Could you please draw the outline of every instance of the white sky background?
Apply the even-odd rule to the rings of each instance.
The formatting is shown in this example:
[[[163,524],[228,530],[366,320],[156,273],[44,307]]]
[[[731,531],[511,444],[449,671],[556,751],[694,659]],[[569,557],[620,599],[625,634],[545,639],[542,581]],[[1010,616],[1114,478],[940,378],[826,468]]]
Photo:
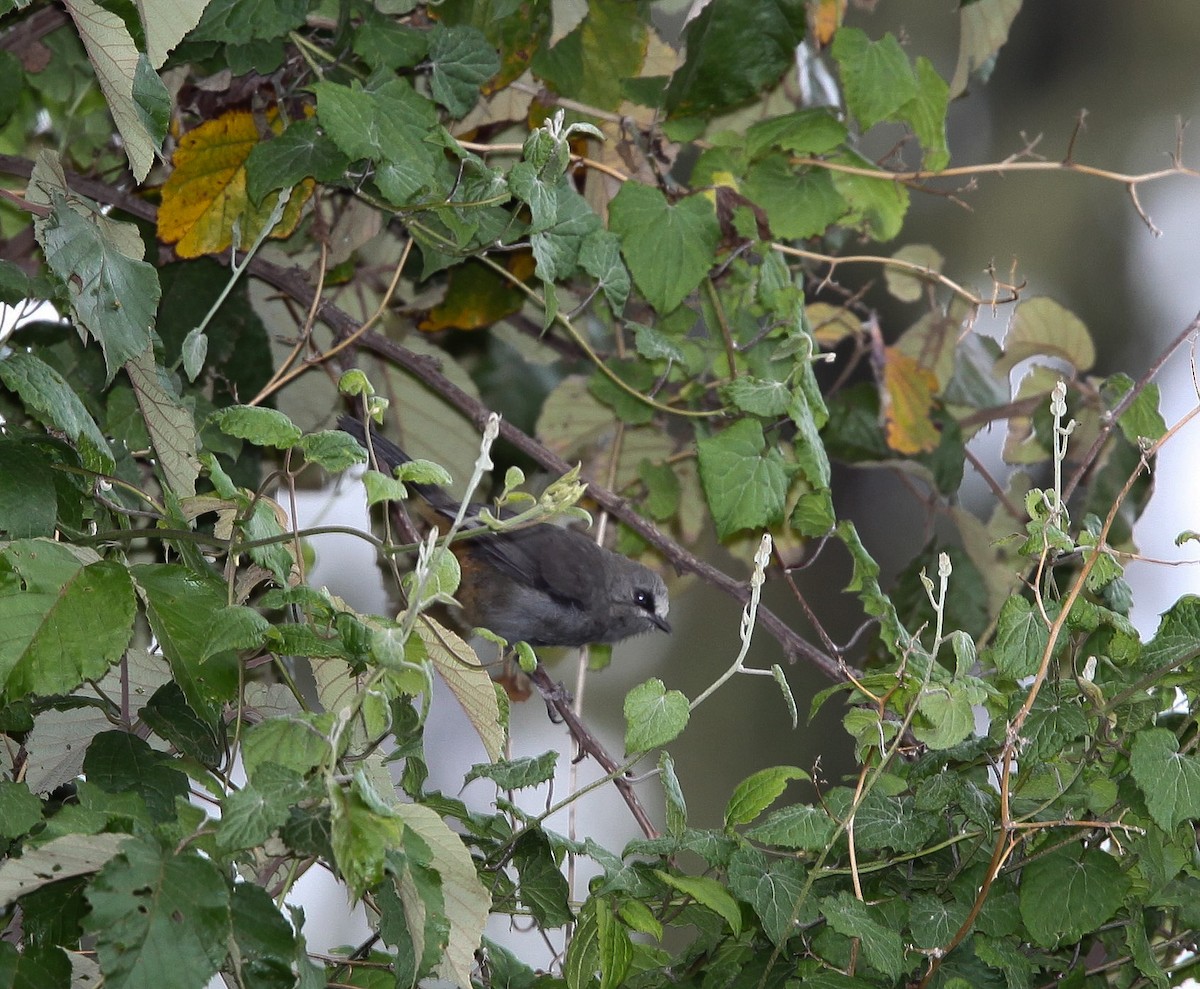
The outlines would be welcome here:
[[[1200,593],[1200,545],[1192,541],[1176,548],[1174,541],[1179,531],[1200,529],[1200,469],[1200,421],[1192,421],[1165,446],[1158,459],[1153,496],[1136,532],[1139,551],[1150,560],[1188,561],[1173,567],[1150,562],[1133,562],[1126,571],[1134,592],[1133,620],[1144,637],[1150,637],[1158,625],[1158,615],[1186,593]],[[1176,179],[1142,191],[1143,203],[1164,235],[1157,239],[1147,234],[1139,219],[1129,210],[1127,235],[1133,261],[1129,270],[1143,310],[1150,315],[1149,325],[1128,328],[1130,334],[1153,343],[1152,352],[1156,353],[1186,327],[1200,309],[1200,280],[1196,279],[1200,255],[1200,190],[1194,180]],[[1198,355],[1192,347],[1184,347],[1172,358],[1159,378],[1162,412],[1169,428],[1199,403],[1191,360]]]

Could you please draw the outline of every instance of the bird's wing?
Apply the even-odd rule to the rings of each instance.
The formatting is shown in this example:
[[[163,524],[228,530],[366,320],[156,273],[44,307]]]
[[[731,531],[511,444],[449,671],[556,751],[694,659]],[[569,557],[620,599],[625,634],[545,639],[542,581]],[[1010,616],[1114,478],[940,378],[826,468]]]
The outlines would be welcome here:
[[[600,578],[601,552],[594,542],[578,531],[542,523],[522,530],[494,535],[484,535],[477,538],[478,547],[498,569],[523,586],[538,590],[550,597],[572,607],[588,611],[604,583]]]

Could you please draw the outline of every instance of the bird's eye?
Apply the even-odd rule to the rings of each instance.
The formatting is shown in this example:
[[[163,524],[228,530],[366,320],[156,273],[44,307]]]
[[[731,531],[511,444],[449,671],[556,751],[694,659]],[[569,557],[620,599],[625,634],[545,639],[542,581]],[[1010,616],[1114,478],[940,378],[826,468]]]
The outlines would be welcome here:
[[[633,597],[634,603],[644,610],[651,612],[655,610],[654,598],[652,593],[644,589],[635,589]]]

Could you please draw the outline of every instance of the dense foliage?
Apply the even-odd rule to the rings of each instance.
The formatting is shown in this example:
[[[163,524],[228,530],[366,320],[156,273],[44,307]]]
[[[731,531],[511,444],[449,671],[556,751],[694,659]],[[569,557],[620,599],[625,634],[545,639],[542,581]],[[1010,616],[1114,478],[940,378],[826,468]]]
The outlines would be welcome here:
[[[993,986],[1174,984],[1191,970],[1200,921],[1194,826],[1200,817],[1196,602],[1181,599],[1148,642],[1132,627],[1122,565],[1166,429],[1150,379],[1090,376],[1096,354],[1086,326],[1059,304],[999,282],[974,290],[950,281],[931,247],[871,250],[901,235],[911,196],[944,187],[947,103],[983,81],[1020,6],[1015,0],[963,3],[959,67],[947,83],[921,55],[848,23],[837,0],[714,0],[696,5],[673,47],[647,0],[590,0],[573,19],[547,0],[200,0],[0,2],[0,226],[3,230],[0,416],[0,892],[0,986],[201,987],[218,972],[234,987],[410,986],[433,973],[463,986]],[[533,500],[512,472],[504,494],[526,522],[562,514],[581,493],[567,462],[584,462],[585,506],[619,520],[618,548],[710,582],[746,605],[743,634],[774,637],[783,656],[762,687],[795,711],[787,661],[816,665],[833,684],[810,705],[842,704],[859,772],[828,787],[788,764],[751,774],[730,797],[721,829],[694,829],[669,751],[698,702],[654,678],[629,693],[624,758],[606,753],[563,697],[552,697],[581,746],[609,771],[647,835],[621,850],[551,831],[506,796],[550,779],[556,758],[503,759],[507,700],[469,645],[429,614],[458,584],[441,546],[407,559],[388,521],[376,546],[407,603],[396,617],[362,614],[308,580],[307,532],[291,526],[296,486],[366,461],[328,410],[375,417],[463,477],[472,474],[490,409],[507,459],[564,479]],[[834,509],[833,462],[905,472],[943,523],[888,595],[869,547]],[[494,761],[471,771],[497,787],[489,814],[429,788],[422,734],[433,677],[445,678]],[[845,650],[824,634],[825,615],[799,629],[759,604],[760,589],[818,553],[843,554],[864,629]],[[380,939],[345,957],[313,959],[288,890],[311,867],[326,867],[368,905]],[[488,913],[518,914],[543,931],[567,928],[567,949],[549,975],[482,938]],[[957,504],[971,437],[999,423],[1007,469],[993,478],[994,511],[979,518]],[[854,264],[880,272],[895,303],[882,315],[833,276]],[[437,476],[425,462],[364,478],[371,504],[403,502],[406,481]],[[727,575],[692,554],[714,534],[745,567]],[[567,888],[566,857],[587,856],[601,872],[585,891]],[[985,306],[1011,308],[1002,342],[973,332]],[[636,793],[661,785],[666,820],[652,822]],[[881,165],[862,150],[900,138]],[[656,769],[637,789],[623,774]]]

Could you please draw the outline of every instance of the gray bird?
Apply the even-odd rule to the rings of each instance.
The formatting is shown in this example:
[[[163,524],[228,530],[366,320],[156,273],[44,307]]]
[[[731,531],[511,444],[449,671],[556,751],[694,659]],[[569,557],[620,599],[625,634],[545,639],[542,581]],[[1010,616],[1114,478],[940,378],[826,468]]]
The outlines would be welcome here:
[[[463,572],[456,597],[469,624],[490,630],[510,642],[525,641],[531,645],[575,647],[595,643],[612,643],[655,629],[670,633],[668,593],[663,578],[643,565],[600,546],[578,530],[542,523],[510,532],[494,533],[454,542],[451,547]],[[443,528],[458,514],[459,503],[439,487],[406,482],[433,510]],[[372,431],[369,448],[387,472],[412,459],[398,446]],[[363,423],[346,415],[337,425],[368,448]],[[483,506],[471,504],[468,515],[476,515]]]

